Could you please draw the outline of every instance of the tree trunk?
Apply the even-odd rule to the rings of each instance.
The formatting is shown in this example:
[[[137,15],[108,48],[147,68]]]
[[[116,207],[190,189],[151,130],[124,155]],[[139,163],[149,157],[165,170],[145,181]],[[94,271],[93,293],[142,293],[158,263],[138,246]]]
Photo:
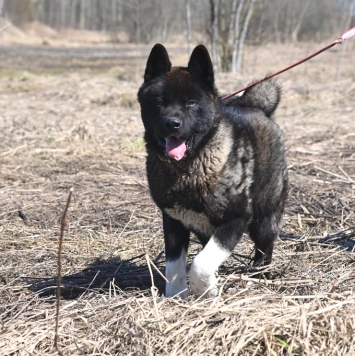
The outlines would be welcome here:
[[[56,17],[57,9],[58,5],[56,0],[52,1],[54,2],[49,1],[50,15],[50,26],[54,28],[57,28],[57,24]]]
[[[60,3],[60,15],[59,28],[63,28],[67,26],[66,21],[66,10],[65,1],[61,0]]]
[[[136,43],[139,44],[141,43],[141,0],[137,0],[136,3]]]
[[[241,0],[236,11],[236,14],[234,26],[234,39],[233,44],[232,55],[231,72],[235,73],[238,72],[238,64],[240,53],[239,55],[240,47],[241,36],[240,29],[241,25],[240,21],[241,13],[245,1]]]
[[[210,0],[211,8],[211,22],[212,32],[211,36],[212,54],[212,58],[214,66],[214,71],[216,72],[220,72],[221,70],[220,44],[219,42],[218,23],[218,18],[219,0]]]
[[[162,43],[166,41],[168,34],[168,23],[170,22],[170,18],[167,15],[166,7],[162,6],[162,26],[161,37],[161,41]]]
[[[185,0],[186,19],[186,28],[187,44],[187,48],[188,56],[190,56],[191,50],[191,17],[190,4],[190,0]]]
[[[198,10],[200,14],[199,18],[199,22],[200,32],[202,36],[202,38],[201,42],[206,45],[208,36],[207,29],[209,21],[208,20],[208,10],[206,13],[206,8],[208,8],[208,1],[204,0],[201,1],[201,2]]]
[[[118,33],[117,24],[117,12],[118,12],[117,8],[117,4],[116,0],[112,0],[111,5],[111,10],[110,8],[111,13],[111,17],[109,20],[109,29],[112,43],[113,42],[117,42],[118,40],[117,31]]]
[[[261,44],[262,40],[261,36],[262,34],[265,17],[265,9],[266,11],[265,1],[263,0],[261,0],[261,13],[258,25],[258,28],[257,28],[255,41],[259,44]]]
[[[240,72],[242,68],[242,61],[243,51],[246,35],[248,28],[249,24],[253,11],[255,0],[250,0],[249,5],[248,11],[246,17],[244,21],[242,30],[238,44],[238,51],[236,61],[236,72]]]
[[[273,22],[274,34],[274,38],[276,43],[280,43],[281,41],[280,31],[279,26],[279,19],[280,15],[281,7],[277,7],[275,10],[274,20]]]
[[[291,37],[292,42],[294,43],[298,41],[298,35],[302,24],[306,14],[310,6],[310,1],[307,1],[305,5],[302,8],[300,15],[299,15],[297,23],[292,32]]]
[[[238,6],[237,5],[238,0],[233,0],[232,5],[232,9],[230,17],[228,29],[227,34],[227,38],[225,48],[224,59],[222,60],[226,63],[223,63],[223,67],[225,67],[229,72],[231,69],[232,57],[233,47],[235,40],[235,34],[236,36],[235,29],[234,31],[236,25],[237,11]]]
[[[117,11],[118,9],[117,18],[117,24],[118,28],[120,28],[122,24],[123,20],[123,6],[121,1],[118,1],[118,7]]]
[[[220,32],[223,34],[225,34],[227,30],[226,19],[226,7],[225,0],[220,0],[220,17],[219,15],[220,22],[219,29],[220,27]]]
[[[70,27],[72,28],[76,28],[77,14],[77,1],[79,0],[72,0],[70,14]]]
[[[237,12],[237,4],[238,0],[233,0],[232,5],[232,9],[230,17],[229,25],[228,30],[228,38],[227,43],[229,47],[232,47],[234,40],[234,30],[236,22]]]
[[[84,29],[86,20],[85,22],[86,11],[85,4],[85,0],[80,0],[80,14],[79,25],[80,29]]]

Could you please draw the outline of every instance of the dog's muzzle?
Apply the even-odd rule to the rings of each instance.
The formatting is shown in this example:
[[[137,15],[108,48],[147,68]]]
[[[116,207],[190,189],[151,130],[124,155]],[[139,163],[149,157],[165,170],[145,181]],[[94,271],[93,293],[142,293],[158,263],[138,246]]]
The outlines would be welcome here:
[[[168,118],[164,120],[164,126],[165,132],[169,135],[171,135],[177,133],[182,125],[182,120],[172,117],[174,118]]]

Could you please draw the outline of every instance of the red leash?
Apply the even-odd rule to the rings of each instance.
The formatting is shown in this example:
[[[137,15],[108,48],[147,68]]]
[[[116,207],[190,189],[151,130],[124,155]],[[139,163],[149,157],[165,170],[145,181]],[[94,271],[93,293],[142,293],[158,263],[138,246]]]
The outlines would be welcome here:
[[[220,100],[224,100],[229,98],[247,89],[264,81],[282,73],[292,68],[297,66],[302,63],[310,59],[327,50],[337,44],[342,44],[345,40],[349,39],[355,35],[355,26],[344,33],[343,35],[333,42],[324,47],[316,52],[293,64],[264,78],[258,81],[252,83],[242,88],[227,95],[222,97]]]

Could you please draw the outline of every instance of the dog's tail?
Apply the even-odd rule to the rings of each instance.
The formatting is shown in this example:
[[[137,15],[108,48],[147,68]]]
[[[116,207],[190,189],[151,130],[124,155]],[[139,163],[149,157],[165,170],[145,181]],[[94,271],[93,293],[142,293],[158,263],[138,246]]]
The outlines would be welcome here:
[[[227,105],[250,107],[259,109],[263,111],[265,115],[271,118],[277,107],[280,101],[281,95],[281,87],[275,81],[271,80],[266,80],[248,89],[234,97],[232,97],[226,100]]]

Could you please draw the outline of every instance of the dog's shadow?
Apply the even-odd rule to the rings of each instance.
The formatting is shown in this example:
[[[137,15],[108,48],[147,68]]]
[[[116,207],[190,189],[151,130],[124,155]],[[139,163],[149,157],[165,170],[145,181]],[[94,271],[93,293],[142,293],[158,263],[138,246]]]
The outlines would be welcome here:
[[[153,261],[149,262],[150,267],[144,254],[121,262],[118,258],[96,260],[81,271],[68,275],[63,275],[61,282],[61,297],[64,299],[75,299],[88,292],[107,293],[119,293],[120,290],[127,291],[131,290],[146,291],[152,287],[152,279],[155,286],[161,295],[165,287],[164,273],[165,263],[163,258],[161,258],[162,253]],[[56,294],[57,284],[57,277],[45,278],[29,281],[29,289],[33,292],[37,293],[42,297],[48,297]]]
[[[127,260],[122,261],[116,258],[102,259],[94,261],[85,268],[75,273],[62,276],[61,289],[61,296],[65,299],[76,299],[88,292],[105,293],[119,293],[120,290],[125,291],[149,291],[153,284],[158,290],[159,294],[164,294],[165,284],[165,279],[163,278],[165,267],[165,262],[164,253],[162,252],[152,261],[148,262],[145,254],[140,255]],[[234,252],[230,259],[230,263],[225,263],[220,267],[219,272],[225,276],[233,274],[242,274],[246,273],[257,278],[257,274],[258,270],[252,267],[252,253],[248,256],[239,255]],[[29,289],[33,292],[37,293],[42,297],[48,297],[56,294],[57,284],[57,277],[50,278],[32,279],[26,281],[29,285]],[[347,250],[354,250],[355,241],[350,233],[341,235],[337,234],[323,239],[315,239],[315,242],[326,244],[331,246],[338,245]],[[281,235],[281,240],[293,240],[301,238],[300,236]],[[280,273],[274,273],[271,279],[277,278]],[[299,249],[305,244],[301,241],[299,241]],[[190,259],[194,257],[193,253],[190,257]]]
[[[147,261],[145,253],[127,260],[121,261],[117,258],[101,259],[94,261],[82,270],[72,274],[62,276],[61,283],[61,297],[64,299],[76,299],[85,294],[90,292],[101,293],[119,293],[120,290],[125,291],[150,291],[153,284],[158,290],[158,294],[164,294],[165,286],[165,280],[163,276],[165,271],[165,262],[164,253],[162,252],[152,261]],[[27,280],[31,291],[37,293],[41,297],[48,297],[56,295],[57,285],[57,277]],[[233,274],[240,274],[246,271],[245,265],[238,263],[240,267],[221,265],[221,272],[226,275]]]

